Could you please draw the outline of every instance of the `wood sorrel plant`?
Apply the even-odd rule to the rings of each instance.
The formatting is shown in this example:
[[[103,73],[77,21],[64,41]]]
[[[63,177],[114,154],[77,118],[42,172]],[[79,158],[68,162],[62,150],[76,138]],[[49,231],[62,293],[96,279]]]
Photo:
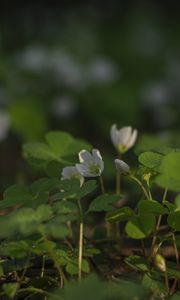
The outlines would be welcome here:
[[[23,148],[24,156],[33,167],[45,170],[45,176],[28,185],[15,184],[7,189],[0,204],[1,213],[0,220],[1,229],[0,234],[1,242],[0,249],[1,299],[73,299],[64,287],[68,286],[68,291],[75,288],[68,285],[73,281],[78,280],[77,293],[72,292],[73,298],[82,299],[89,293],[90,298],[105,300],[108,292],[108,299],[130,299],[134,297],[138,299],[169,299],[178,289],[180,276],[179,263],[180,199],[180,150],[171,148],[154,148],[141,151],[138,156],[139,167],[134,170],[128,163],[123,160],[123,155],[136,143],[137,131],[128,126],[118,130],[114,124],[111,129],[111,139],[118,153],[115,160],[114,169],[117,173],[115,192],[108,192],[104,185],[102,175],[106,166],[99,150],[93,148],[87,143],[61,131],[49,132],[45,137],[45,141],[25,144]],[[120,183],[122,177],[126,180],[136,184],[138,196],[131,205],[122,205],[118,209],[116,204],[123,200]],[[104,275],[103,262],[105,258],[111,266],[115,263],[121,270],[121,274],[114,274],[113,266]],[[101,227],[98,221],[101,217],[105,216],[103,223],[108,230],[106,235],[100,233],[97,241],[96,231]],[[96,276],[81,280],[88,272],[97,273],[103,279],[108,279],[108,283],[99,282]],[[116,236],[108,228],[108,223],[116,225]],[[117,261],[113,256],[114,250],[121,259]],[[125,238],[119,250],[119,238]],[[117,234],[119,229],[119,223],[121,228],[121,237]],[[124,280],[129,273],[132,280]],[[79,152],[79,163],[76,161]]]

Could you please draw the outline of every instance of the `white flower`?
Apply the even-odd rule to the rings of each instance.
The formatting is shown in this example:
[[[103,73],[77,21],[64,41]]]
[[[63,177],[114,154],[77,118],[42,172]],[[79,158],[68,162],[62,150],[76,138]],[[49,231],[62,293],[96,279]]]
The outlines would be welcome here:
[[[95,149],[93,149],[92,152],[92,154],[89,152],[85,150],[80,151],[79,156],[80,164],[76,164],[77,171],[78,170],[81,174],[82,176],[87,177],[95,177],[100,176],[104,169],[104,163],[103,161],[100,153],[99,150]]]
[[[72,179],[78,179],[80,182],[80,186],[82,186],[84,182],[84,178],[80,173],[75,166],[66,166],[68,167],[64,167],[62,171],[62,172],[61,176],[62,174],[61,180]]]
[[[136,141],[138,132],[137,131],[136,129],[133,130],[131,126],[124,127],[118,130],[116,125],[115,124],[111,126],[110,134],[112,142],[115,147],[118,151],[118,152],[122,154],[124,153],[134,145]]]
[[[128,164],[123,161],[119,159],[115,159],[114,162],[115,162],[116,168],[120,173],[120,174],[125,175],[131,174],[130,173],[130,168]]]

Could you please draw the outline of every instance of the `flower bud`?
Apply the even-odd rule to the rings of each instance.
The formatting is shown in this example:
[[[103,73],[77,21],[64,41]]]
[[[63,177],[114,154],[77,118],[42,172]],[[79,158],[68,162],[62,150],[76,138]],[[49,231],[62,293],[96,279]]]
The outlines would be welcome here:
[[[129,175],[130,173],[130,168],[128,164],[127,164],[123,161],[119,159],[116,159],[114,160],[116,168],[120,173],[120,174],[125,175]]]
[[[156,266],[157,267],[159,267],[157,268],[163,272],[166,272],[166,262],[163,256],[159,254],[156,254],[155,259],[154,257],[154,262]]]

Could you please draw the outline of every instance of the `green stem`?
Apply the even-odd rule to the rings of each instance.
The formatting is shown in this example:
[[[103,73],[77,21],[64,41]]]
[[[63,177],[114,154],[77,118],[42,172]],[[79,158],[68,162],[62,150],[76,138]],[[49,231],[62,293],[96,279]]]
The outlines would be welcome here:
[[[156,226],[153,237],[151,248],[150,256],[151,258],[154,254],[154,250],[157,239],[157,233],[159,229],[162,217],[162,216],[161,214],[158,218]],[[163,205],[165,201],[167,196],[167,190],[166,188],[163,195],[162,203]]]
[[[167,196],[168,189],[166,188],[164,191],[162,202],[163,205],[165,201]]]
[[[43,278],[44,277],[45,267],[45,256],[43,253],[42,260],[42,265],[40,277]]]
[[[78,256],[78,281],[81,281],[82,277],[82,267],[83,251],[83,238],[84,228],[83,217],[83,213],[80,199],[78,199],[78,204],[80,216],[79,233],[79,244],[78,253],[79,251]]]
[[[51,298],[55,299],[59,300],[57,299],[61,300],[62,298],[58,295],[56,295],[52,293],[48,292],[38,288],[32,287],[28,287],[30,288],[23,288],[18,291],[18,294],[30,292],[44,295]]]
[[[141,239],[141,243],[142,253],[145,259],[146,256],[146,254],[145,247],[144,240]]]
[[[107,220],[106,222],[106,226],[107,238],[109,239],[111,236],[111,225]],[[100,175],[99,179],[101,191],[102,194],[105,194],[105,190],[104,186],[103,177],[101,176]]]
[[[51,258],[54,263],[55,267],[57,270],[59,274],[60,280],[60,288],[63,288],[64,282],[66,282],[67,281],[65,276],[58,262],[57,261],[56,257],[53,252],[51,248],[49,246],[49,241],[43,231],[41,230],[40,232],[42,235],[44,239],[44,241],[47,247],[48,251],[49,254]]]
[[[161,214],[158,218],[156,225],[156,228],[155,228],[152,241],[150,254],[150,258],[154,256],[155,253],[154,252],[157,239],[157,233],[159,229],[162,217],[162,216]]]
[[[104,185],[103,178],[101,175],[99,178],[102,195],[103,194],[105,193],[105,191]]]
[[[172,233],[173,246],[175,251],[176,260],[177,264],[177,267],[179,267],[179,254],[176,243],[175,235],[176,234]],[[174,294],[178,281],[178,279],[176,278],[173,283],[170,293],[171,295]]]
[[[121,178],[120,173],[117,169],[116,178],[116,194],[120,194],[120,176]]]
[[[149,196],[148,193],[145,188],[141,182],[138,178],[131,174],[130,177],[132,179],[140,186],[145,195],[148,200],[149,200]]]
[[[172,235],[173,245],[175,252],[176,260],[178,267],[179,265],[179,254],[178,249],[176,243],[175,235],[173,232]]]
[[[170,290],[169,285],[169,281],[168,277],[167,270],[165,270],[164,274],[166,289],[167,287],[167,297],[169,294]]]

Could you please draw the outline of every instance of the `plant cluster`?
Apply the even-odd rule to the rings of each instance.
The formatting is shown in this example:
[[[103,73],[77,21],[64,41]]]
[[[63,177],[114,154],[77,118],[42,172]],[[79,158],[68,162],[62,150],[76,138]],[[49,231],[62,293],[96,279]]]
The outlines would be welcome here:
[[[44,142],[33,142],[24,144],[23,153],[26,160],[30,163],[32,167],[44,171],[45,177],[38,179],[29,185],[16,184],[5,190],[3,199],[0,203],[0,236],[1,240],[0,249],[0,263],[1,299],[85,299],[109,300],[118,299],[180,299],[178,292],[180,276],[180,259],[179,255],[180,241],[180,150],[168,147],[144,147],[138,154],[139,167],[134,169],[124,161],[124,155],[136,143],[138,132],[129,126],[118,129],[114,124],[110,131],[111,140],[117,152],[114,162],[114,169],[116,173],[116,188],[114,192],[104,184],[103,173],[106,165],[99,150],[92,147],[89,143],[73,137],[68,133],[60,131],[53,131],[46,134]],[[130,189],[133,183],[137,185],[137,200],[133,200],[133,205],[128,202]],[[122,188],[121,181],[130,181],[126,194]],[[104,268],[105,261],[111,265],[108,270]],[[113,262],[118,267],[118,273],[113,270]],[[76,159],[79,152],[79,163]]]

